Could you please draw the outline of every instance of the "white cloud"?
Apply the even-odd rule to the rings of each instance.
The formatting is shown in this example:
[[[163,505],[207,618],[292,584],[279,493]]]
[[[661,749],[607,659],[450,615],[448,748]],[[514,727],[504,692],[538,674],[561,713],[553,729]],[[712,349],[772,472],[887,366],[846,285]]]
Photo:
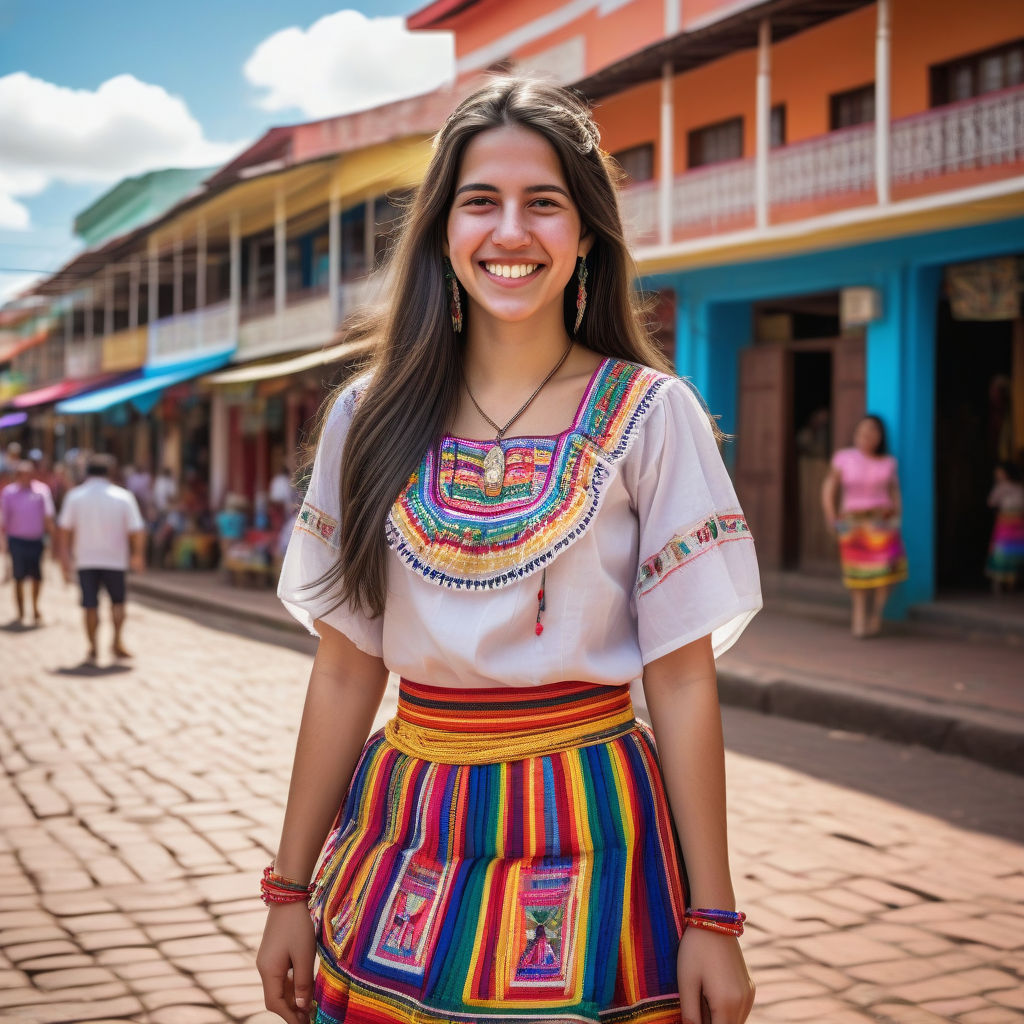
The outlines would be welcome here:
[[[243,67],[248,82],[267,91],[257,100],[262,108],[271,111],[296,109],[313,119],[339,115],[428,91],[454,78],[454,51],[451,33],[407,31],[402,18],[385,17],[368,18],[356,10],[342,10],[317,20],[307,29],[288,27],[261,41]]]
[[[39,193],[55,180],[73,183],[113,183],[128,175],[166,167],[192,167],[221,164],[241,148],[242,143],[219,143],[208,140],[183,101],[161,88],[126,74],[113,77],[94,90],[65,88],[20,71],[0,77],[0,228],[28,229],[28,209],[19,200]]]
[[[0,305],[9,300],[14,298],[25,289],[45,275],[33,273],[12,273],[0,271]]]

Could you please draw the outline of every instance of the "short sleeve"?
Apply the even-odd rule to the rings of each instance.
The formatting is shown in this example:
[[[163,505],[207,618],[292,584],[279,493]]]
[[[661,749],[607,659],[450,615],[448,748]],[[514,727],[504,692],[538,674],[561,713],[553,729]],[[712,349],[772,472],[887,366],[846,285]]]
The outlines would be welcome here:
[[[54,519],[56,512],[51,490],[48,486],[43,485],[42,494],[44,505],[44,513],[47,518]]]
[[[638,442],[635,504],[639,522],[639,562],[634,593],[640,647],[644,665],[709,633],[716,658],[730,648],[763,603],[753,539],[717,445],[710,420],[698,396],[687,382],[671,377],[649,414]]]
[[[137,499],[134,494],[128,491],[125,499],[128,511],[128,517],[127,528],[129,532],[137,532],[145,530],[145,522],[141,514]]]
[[[356,389],[351,383],[337,399],[329,413],[322,432],[305,496],[288,541],[278,586],[278,595],[287,610],[312,633],[316,633],[314,620],[321,619],[344,634],[364,652],[377,657],[382,657],[383,615],[373,618],[345,603],[339,605],[335,587],[316,586],[317,581],[336,564],[339,557],[339,534],[342,513],[339,494],[343,450],[355,405]]]

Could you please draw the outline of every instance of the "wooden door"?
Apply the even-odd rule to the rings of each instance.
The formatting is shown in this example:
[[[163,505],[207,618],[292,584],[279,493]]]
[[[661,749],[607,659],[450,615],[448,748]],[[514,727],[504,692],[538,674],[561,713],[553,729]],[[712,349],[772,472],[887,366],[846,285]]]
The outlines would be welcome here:
[[[866,342],[863,335],[838,338],[834,349],[833,364],[832,438],[834,450],[852,445],[853,429],[866,412]]]
[[[791,352],[782,344],[747,347],[740,352],[738,420],[736,443],[735,486],[757,547],[759,562],[764,569],[782,568],[787,544],[785,507],[792,415],[791,391],[792,387]]]

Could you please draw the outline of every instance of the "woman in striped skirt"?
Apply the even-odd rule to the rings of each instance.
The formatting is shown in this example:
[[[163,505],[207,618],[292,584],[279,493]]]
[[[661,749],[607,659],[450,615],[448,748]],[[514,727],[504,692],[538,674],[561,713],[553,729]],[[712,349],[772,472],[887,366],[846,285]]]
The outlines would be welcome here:
[[[261,886],[270,910],[258,960],[268,1007],[290,1022],[609,1021],[742,1024],[755,993],[737,941],[745,916],[736,909],[727,856],[723,747],[714,658],[732,644],[762,603],[753,542],[717,446],[718,434],[698,394],[669,368],[645,330],[606,156],[587,108],[569,91],[525,79],[497,80],[464,101],[444,124],[390,264],[390,303],[355,327],[377,341],[368,371],[338,390],[324,417],[307,490],[282,569],[279,594],[290,611],[320,637],[303,713],[281,842]],[[399,678],[396,712],[370,736],[390,672]],[[629,684],[642,681],[659,748],[633,712]]]

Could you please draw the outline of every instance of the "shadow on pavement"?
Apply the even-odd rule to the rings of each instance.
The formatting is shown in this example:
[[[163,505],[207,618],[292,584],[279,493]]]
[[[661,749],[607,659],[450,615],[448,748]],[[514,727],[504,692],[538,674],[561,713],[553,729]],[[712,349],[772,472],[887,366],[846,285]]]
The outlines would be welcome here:
[[[907,807],[965,829],[982,832],[1017,842],[1024,841],[1024,819],[1019,812],[1024,803],[1024,778],[962,757],[935,751],[921,745],[895,743],[879,738],[723,705],[725,748],[738,754],[778,764],[819,779]]]
[[[280,628],[240,618],[231,610],[219,615],[204,608],[190,608],[176,601],[166,601],[152,595],[135,592],[131,596],[131,601],[139,605],[186,618],[200,625],[250,639],[285,647],[311,656],[315,655],[318,642],[316,638],[292,626],[287,620],[283,620]]]
[[[57,675],[81,677],[94,677],[123,674],[131,672],[132,667],[129,663],[121,664],[98,665],[87,662],[83,662],[77,665],[57,668],[51,674]]]

